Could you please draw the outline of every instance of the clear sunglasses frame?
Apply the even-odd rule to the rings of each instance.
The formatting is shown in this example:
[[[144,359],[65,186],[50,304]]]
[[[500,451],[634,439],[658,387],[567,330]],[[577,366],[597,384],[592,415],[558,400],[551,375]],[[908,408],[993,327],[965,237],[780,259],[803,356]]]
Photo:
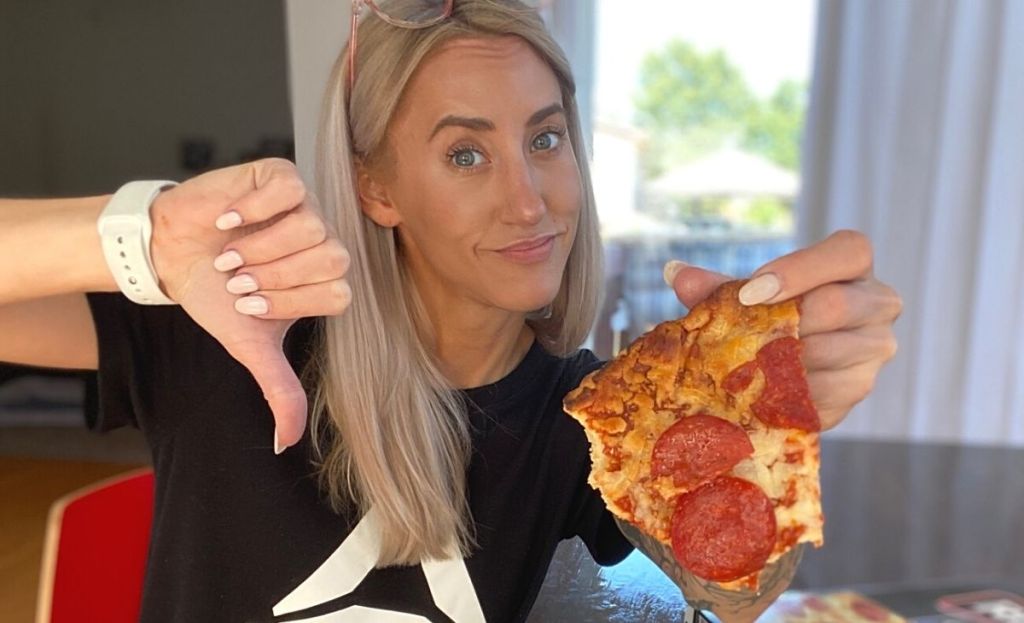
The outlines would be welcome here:
[[[412,21],[395,18],[380,8],[375,0],[352,0],[349,45],[349,93],[353,89],[355,80],[355,62],[357,47],[357,30],[359,17],[364,5],[369,7],[380,19],[393,26],[410,29],[418,29],[430,27],[448,18],[452,14],[454,0],[446,0],[439,14],[422,21]]]

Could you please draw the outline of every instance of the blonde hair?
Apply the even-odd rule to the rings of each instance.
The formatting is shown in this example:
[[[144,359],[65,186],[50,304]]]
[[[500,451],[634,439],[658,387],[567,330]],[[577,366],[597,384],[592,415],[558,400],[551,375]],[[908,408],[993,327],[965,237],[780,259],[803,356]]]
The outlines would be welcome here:
[[[378,567],[469,555],[474,543],[473,525],[466,498],[466,473],[471,452],[466,409],[461,398],[439,370],[431,349],[430,329],[413,284],[405,270],[393,230],[379,226],[362,213],[357,196],[354,159],[379,157],[387,147],[386,130],[408,81],[424,57],[455,38],[510,35],[521,37],[549,64],[559,83],[584,193],[576,238],[549,314],[527,320],[546,351],[563,356],[578,348],[592,327],[599,303],[602,278],[601,247],[594,201],[575,100],[575,86],[566,57],[547,31],[537,12],[516,0],[455,0],[453,15],[437,25],[419,30],[396,28],[369,14],[358,31],[357,79],[349,98],[347,48],[336,61],[327,86],[317,142],[317,192],[326,215],[353,257],[347,278],[354,294],[350,308],[341,316],[325,319],[314,372],[317,378],[311,426],[323,485],[335,510],[351,510],[360,515],[374,507],[379,520],[381,543]]]

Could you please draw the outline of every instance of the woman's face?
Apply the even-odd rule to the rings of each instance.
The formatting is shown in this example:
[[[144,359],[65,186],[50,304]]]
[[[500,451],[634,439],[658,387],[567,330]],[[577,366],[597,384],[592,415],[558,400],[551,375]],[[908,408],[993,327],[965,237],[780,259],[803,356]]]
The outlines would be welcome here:
[[[360,180],[364,211],[380,225],[397,226],[406,261],[428,305],[467,304],[523,313],[543,307],[555,298],[575,235],[582,201],[579,173],[568,133],[559,85],[552,70],[522,39],[510,37],[462,39],[447,43],[422,63],[408,85],[388,130],[388,156],[384,171]]]

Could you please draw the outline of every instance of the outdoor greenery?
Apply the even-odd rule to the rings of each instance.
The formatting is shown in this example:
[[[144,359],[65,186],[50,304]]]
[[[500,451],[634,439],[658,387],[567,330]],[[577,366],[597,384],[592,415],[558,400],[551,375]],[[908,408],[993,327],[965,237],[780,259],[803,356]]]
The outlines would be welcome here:
[[[756,97],[742,75],[722,51],[702,52],[689,43],[677,39],[669,42],[663,50],[649,54],[643,61],[636,104],[638,125],[648,131],[651,138],[644,164],[646,173],[653,177],[670,167],[731,144],[760,155],[790,170],[797,170],[800,134],[805,106],[806,85],[791,81],[782,82],[767,100]]]
[[[672,167],[727,147],[734,147],[759,155],[791,171],[798,171],[800,135],[805,108],[806,85],[793,81],[782,81],[768,99],[759,98],[748,85],[742,73],[722,51],[701,52],[689,43],[678,39],[670,41],[661,51],[648,54],[641,67],[640,88],[635,100],[638,125],[648,132],[649,139],[640,159],[646,178],[656,178]],[[789,229],[792,225],[791,207],[777,197],[752,198],[708,197],[663,204],[654,209],[664,217],[690,224],[720,221],[760,229]]]
[[[749,230],[768,231],[790,230],[793,226],[791,206],[777,197],[737,198],[715,196],[681,201],[652,201],[647,204],[646,212],[656,218],[678,223],[685,223],[695,230],[706,232],[717,232],[732,231],[738,224]]]

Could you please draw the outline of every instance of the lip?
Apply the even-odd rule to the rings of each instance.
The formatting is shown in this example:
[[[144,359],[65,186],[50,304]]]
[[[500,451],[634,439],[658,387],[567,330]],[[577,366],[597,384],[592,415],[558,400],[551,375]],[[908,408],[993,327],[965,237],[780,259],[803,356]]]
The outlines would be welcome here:
[[[522,240],[497,250],[498,254],[509,260],[519,263],[535,263],[543,261],[550,257],[554,244],[555,234],[547,234],[538,237]]]

